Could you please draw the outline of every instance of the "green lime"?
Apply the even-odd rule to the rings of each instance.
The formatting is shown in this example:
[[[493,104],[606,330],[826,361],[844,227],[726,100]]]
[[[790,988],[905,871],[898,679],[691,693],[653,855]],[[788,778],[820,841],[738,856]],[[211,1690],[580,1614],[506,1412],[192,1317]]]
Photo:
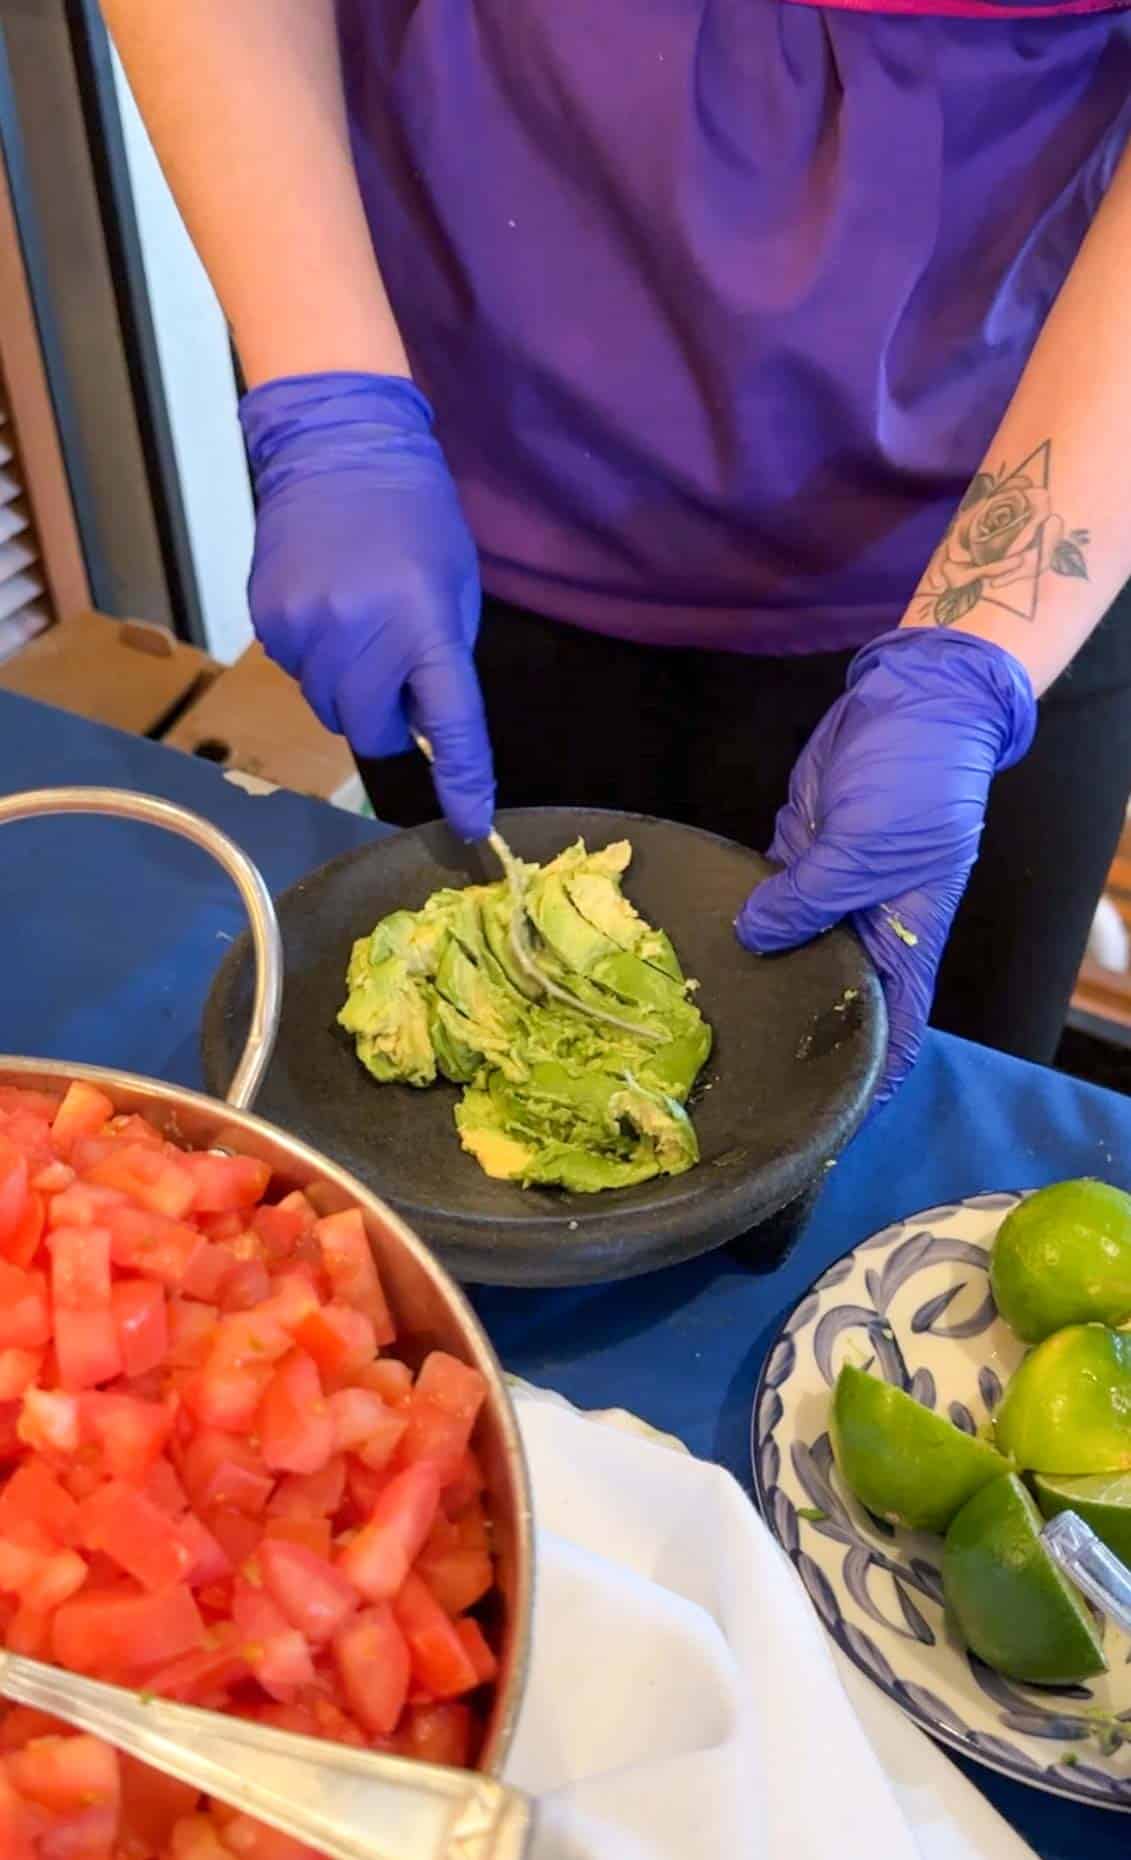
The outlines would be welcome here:
[[[1061,1573],[1040,1541],[1041,1518],[1031,1497],[1015,1475],[1007,1475],[978,1491],[954,1518],[945,1538],[942,1571],[946,1604],[968,1648],[991,1666],[1015,1680],[1040,1684],[1069,1684],[1107,1670],[1098,1630],[1077,1592]]]
[[[1131,1563],[1131,1473],[1103,1473],[1073,1477],[1035,1476],[1033,1482],[1038,1504],[1045,1518],[1050,1518],[1067,1509],[1077,1512],[1107,1545],[1125,1562]]]
[[[1048,1338],[1029,1353],[1011,1379],[995,1415],[995,1444],[1024,1471],[1070,1475],[1131,1470],[1131,1336],[1098,1324],[1070,1326]]]
[[[847,1364],[841,1371],[834,1391],[830,1430],[835,1457],[843,1478],[856,1497],[874,1514],[910,1528],[941,1533],[974,1492],[1009,1469],[996,1449],[966,1434],[895,1386]]]
[[[1095,1321],[1118,1325],[1131,1316],[1131,1195],[1103,1182],[1084,1178],[1052,1185],[1027,1196],[1003,1221],[993,1245],[990,1269],[991,1288],[1000,1314],[1022,1340],[1035,1344],[1066,1325]]]

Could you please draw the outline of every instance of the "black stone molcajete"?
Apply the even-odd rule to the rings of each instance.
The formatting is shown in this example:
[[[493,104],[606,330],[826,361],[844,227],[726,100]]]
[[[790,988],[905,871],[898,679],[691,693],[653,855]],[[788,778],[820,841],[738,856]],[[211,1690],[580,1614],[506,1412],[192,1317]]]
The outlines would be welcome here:
[[[543,862],[580,836],[592,847],[626,836],[635,850],[625,889],[643,915],[669,932],[688,973],[700,981],[699,1003],[715,1031],[716,1046],[692,1110],[702,1149],[702,1163],[686,1175],[593,1196],[572,1196],[493,1181],[460,1148],[452,1119],[454,1088],[379,1086],[364,1071],[336,1022],[351,944],[393,908],[419,908],[435,889],[498,876],[486,853],[461,846],[441,824],[400,833],[343,856],[294,886],[278,903],[287,964],[284,1009],[278,1046],[256,1106],[263,1115],[343,1164],[397,1209],[461,1279],[470,1282],[544,1286],[627,1278],[688,1258],[741,1237],[751,1265],[783,1258],[783,1236],[760,1227],[782,1211],[792,1232],[799,1224],[790,1206],[812,1191],[862,1119],[883,1058],[885,1021],[878,981],[857,940],[845,929],[772,960],[751,957],[735,941],[732,923],[747,893],[770,870],[762,859],[735,844],[682,826],[615,813],[544,809],[506,812],[498,825],[519,856]],[[234,945],[215,980],[204,1019],[203,1054],[209,1090],[223,1094],[242,1043],[250,1006],[250,952],[246,937]]]

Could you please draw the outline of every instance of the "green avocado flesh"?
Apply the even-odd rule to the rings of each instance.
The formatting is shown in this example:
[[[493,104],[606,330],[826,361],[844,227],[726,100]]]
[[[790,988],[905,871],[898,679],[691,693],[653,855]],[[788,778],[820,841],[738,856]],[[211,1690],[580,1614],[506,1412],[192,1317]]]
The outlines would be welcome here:
[[[419,912],[395,911],[353,946],[340,1024],[354,1037],[358,1057],[377,1080],[426,1088],[440,1076],[465,1088],[454,1112],[461,1143],[490,1176],[586,1193],[683,1173],[700,1160],[696,1134],[684,1107],[713,1041],[667,935],[645,924],[620,889],[632,848],[624,841],[590,854],[580,841],[544,867],[522,866],[530,938],[540,970],[578,1000],[655,1033],[650,1039],[592,1019],[563,1002],[543,996],[515,960],[510,939],[512,902],[505,882],[435,893]]]

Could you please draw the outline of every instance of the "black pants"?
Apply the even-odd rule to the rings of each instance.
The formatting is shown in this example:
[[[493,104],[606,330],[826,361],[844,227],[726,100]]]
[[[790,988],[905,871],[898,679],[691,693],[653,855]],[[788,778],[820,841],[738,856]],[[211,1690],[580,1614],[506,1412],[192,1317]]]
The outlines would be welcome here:
[[[764,850],[793,764],[818,720],[842,690],[848,653],[779,659],[643,648],[587,633],[487,600],[478,652],[496,759],[500,807],[563,804],[639,811],[699,825]],[[1042,702],[1038,732],[1030,755],[993,785],[981,852],[942,964],[932,1022],[936,1026],[1045,1064],[1055,1052],[1093,915],[1119,836],[1131,785],[1131,588]],[[377,817],[398,825],[421,824],[438,812],[426,765],[417,755],[358,764]]]

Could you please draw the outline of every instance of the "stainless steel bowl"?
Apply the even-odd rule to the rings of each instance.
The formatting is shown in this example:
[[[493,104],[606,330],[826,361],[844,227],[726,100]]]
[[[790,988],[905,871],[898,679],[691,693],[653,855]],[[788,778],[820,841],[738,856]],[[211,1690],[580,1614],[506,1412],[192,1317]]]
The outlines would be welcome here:
[[[250,1107],[272,1053],[283,997],[282,952],[274,908],[260,873],[232,841],[199,816],[155,798],[109,789],[70,787],[0,797],[0,824],[61,813],[107,815],[151,824],[185,837],[212,855],[233,879],[247,909],[258,964],[252,1027],[226,1102],[183,1088],[115,1070],[0,1054],[0,1084],[57,1090],[73,1078],[87,1080],[104,1090],[120,1111],[141,1111],[177,1145],[251,1155],[271,1165],[273,1194],[300,1188],[323,1214],[354,1206],[361,1210],[398,1328],[398,1351],[414,1366],[433,1348],[442,1348],[479,1369],[489,1390],[474,1442],[483,1460],[494,1527],[500,1601],[500,1670],[477,1766],[486,1774],[498,1775],[512,1739],[527,1672],[533,1580],[532,1522],[528,1475],[514,1411],[495,1353],[461,1290],[404,1221],[366,1187],[327,1158],[251,1113]],[[389,1786],[403,1780],[403,1766],[394,1766]]]

